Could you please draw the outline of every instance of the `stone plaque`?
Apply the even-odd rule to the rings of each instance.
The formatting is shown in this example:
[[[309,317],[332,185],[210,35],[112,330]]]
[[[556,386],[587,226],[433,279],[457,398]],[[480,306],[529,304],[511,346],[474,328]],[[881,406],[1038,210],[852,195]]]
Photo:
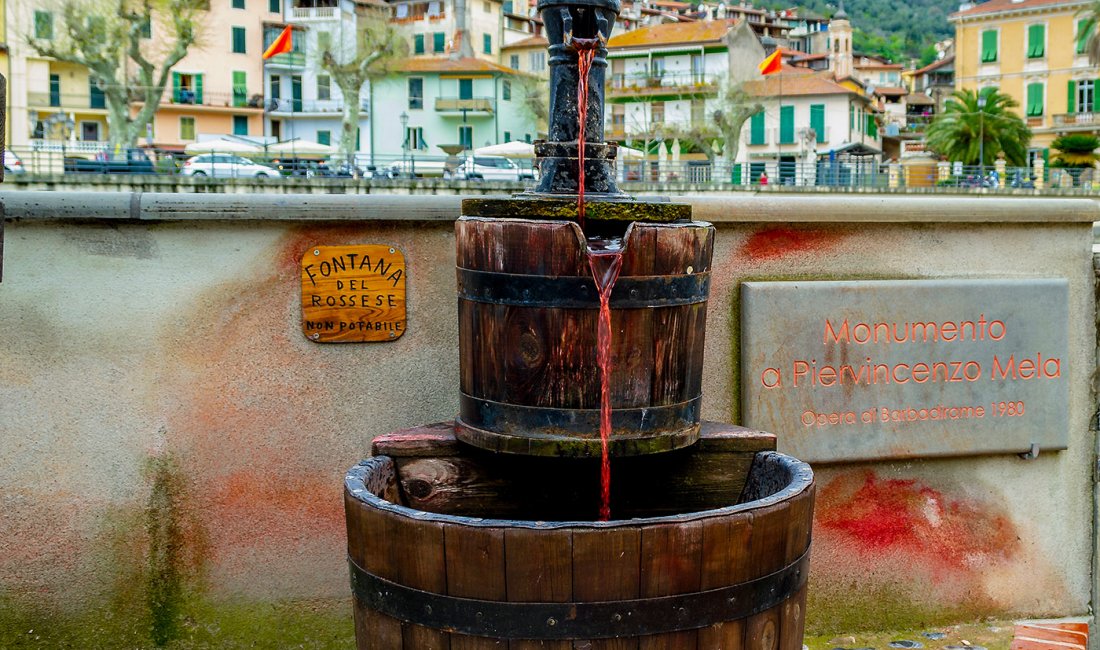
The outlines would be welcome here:
[[[405,260],[401,251],[386,245],[353,245],[349,246],[316,246],[305,251],[301,263],[302,330],[307,338],[318,343],[347,342],[389,341],[398,339],[406,330],[406,275]]]
[[[777,434],[780,450],[809,462],[1026,452],[1036,443],[1041,450],[1065,449],[1068,438],[1068,282],[1063,279],[987,279],[979,280],[747,282],[741,286],[741,387],[743,424]]]

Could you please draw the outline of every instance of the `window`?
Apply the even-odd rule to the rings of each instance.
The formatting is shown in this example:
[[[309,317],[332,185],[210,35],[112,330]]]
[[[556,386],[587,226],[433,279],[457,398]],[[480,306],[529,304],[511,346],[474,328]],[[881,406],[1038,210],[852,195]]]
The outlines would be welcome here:
[[[326,145],[331,145],[331,131],[327,130],[318,130],[316,133],[316,140],[319,144]]]
[[[408,109],[424,109],[423,82],[423,78],[408,78]]]
[[[509,62],[509,67],[515,70],[519,70],[519,64],[520,60],[519,55],[514,54],[510,55]]]
[[[246,53],[246,32],[244,27],[232,27],[232,53]]]
[[[512,141],[511,135],[511,131],[504,131],[503,134],[503,140],[504,142],[508,142]]]
[[[60,75],[56,74],[49,74],[49,106],[54,107],[61,107]]]
[[[529,144],[532,143],[532,135],[529,133],[525,133],[524,141]]]
[[[1090,113],[1094,111],[1096,107],[1095,98],[1095,81],[1091,80],[1083,80],[1075,82],[1073,81],[1068,82],[1070,86],[1068,112],[1072,113],[1077,112],[1086,113]]]
[[[506,101],[511,101],[511,82],[508,80],[502,80],[502,99]]]
[[[1094,28],[1093,22],[1088,19],[1081,19],[1076,22],[1075,31],[1076,44],[1075,53],[1079,55],[1085,53],[1086,47],[1090,36]]]
[[[1041,58],[1045,55],[1045,25],[1041,24],[1028,25],[1027,52],[1028,59]]]
[[[483,11],[487,13],[491,13],[492,11],[492,6],[490,1],[488,0],[484,0],[483,5]]]
[[[329,75],[319,75],[317,78],[317,100],[331,100],[331,80]]]
[[[664,123],[665,113],[665,103],[661,101],[651,103],[650,112],[650,122],[655,125]]]
[[[423,137],[423,131],[422,127],[407,127],[403,148],[409,150],[422,150],[427,149],[427,144]]]
[[[34,15],[34,33],[36,39],[49,40],[53,40],[53,17],[52,12],[35,10]]]
[[[173,102],[184,104],[203,104],[203,75],[199,74],[191,74],[172,72],[173,96]]]
[[[237,9],[245,9],[245,0],[231,0],[231,4],[232,8]]]
[[[458,130],[459,144],[465,149],[472,149],[473,139],[473,127],[470,125],[459,125]]]
[[[490,34],[483,34],[483,52],[486,54],[492,54],[492,38]]]
[[[278,101],[281,97],[281,76],[277,75],[272,75],[270,78],[270,99]]]
[[[443,53],[445,49],[445,33],[441,32],[433,33],[433,53]]]
[[[89,77],[89,97],[90,101],[89,108],[102,109],[106,107],[105,96],[104,92],[100,89],[96,79],[92,77]]]
[[[780,144],[790,144],[795,142],[794,131],[794,106],[782,106],[780,109],[780,127],[779,140]]]
[[[749,144],[754,145],[758,145],[765,144],[765,115],[762,111],[753,115],[750,120],[750,139]]]
[[[193,117],[181,116],[179,123],[179,135],[181,140],[195,140],[195,118]]]
[[[701,98],[696,98],[691,100],[690,110],[691,112],[691,124],[694,126],[702,126],[706,124],[706,111],[705,100]]]
[[[415,34],[414,37],[414,45],[413,49],[415,54],[419,55],[425,53],[425,43],[424,34]]]
[[[263,40],[262,49],[265,50],[276,40],[283,31],[284,27],[276,25],[266,25],[263,30]],[[294,29],[292,33],[291,53],[302,53],[305,39],[304,32]],[[276,57],[290,58],[285,54],[281,54]]]
[[[269,13],[281,13],[281,0],[269,0]]]
[[[825,142],[825,104],[812,104],[810,107],[810,128],[813,129],[816,135],[816,142],[821,143]]]
[[[303,110],[302,91],[302,75],[291,75],[291,110],[294,112],[299,112]]]
[[[458,84],[459,100],[468,100],[473,99],[473,79],[459,79]]]
[[[233,135],[247,136],[249,133],[248,117],[245,115],[233,115]]]
[[[995,30],[986,30],[982,32],[981,43],[981,62],[985,63],[996,62],[998,57],[998,32]]]
[[[332,36],[330,31],[317,31],[317,44],[319,52],[324,52],[332,49]]]
[[[865,117],[866,122],[865,131],[870,138],[878,138],[878,126],[876,121],[874,115],[869,113]]]
[[[246,71],[234,71],[232,74],[232,83],[233,105],[237,107],[247,106],[247,92]]]
[[[545,51],[529,52],[529,67],[531,72],[540,72],[545,69],[546,65],[546,58],[545,60],[546,53]]]
[[[1027,92],[1026,115],[1030,117],[1033,116],[1040,116],[1044,113],[1043,100],[1044,87],[1042,83],[1031,83],[1027,85]]]
[[[141,26],[140,33],[140,38],[145,39],[150,39],[152,36],[152,31],[151,16],[146,16],[143,21]]]

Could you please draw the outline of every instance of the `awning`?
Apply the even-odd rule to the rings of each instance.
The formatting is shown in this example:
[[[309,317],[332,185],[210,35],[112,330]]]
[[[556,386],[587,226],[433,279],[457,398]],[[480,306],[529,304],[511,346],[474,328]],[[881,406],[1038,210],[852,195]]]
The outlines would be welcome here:
[[[851,143],[846,143],[827,151],[817,151],[818,156],[828,156],[831,154],[859,157],[881,155],[883,151],[861,142],[853,142]]]

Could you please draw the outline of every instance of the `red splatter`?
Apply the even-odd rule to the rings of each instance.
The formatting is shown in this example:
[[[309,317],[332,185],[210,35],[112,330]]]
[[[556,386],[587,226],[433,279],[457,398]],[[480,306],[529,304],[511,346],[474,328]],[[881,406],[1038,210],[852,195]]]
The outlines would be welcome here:
[[[850,544],[860,551],[872,554],[894,551],[945,569],[980,569],[979,565],[1011,557],[1018,548],[1018,540],[1014,525],[1009,518],[986,505],[947,498],[940,492],[913,479],[881,479],[869,471],[860,479],[859,475],[841,476],[822,490],[816,518],[817,525],[826,531],[842,534],[840,542]]]
[[[808,228],[776,227],[756,231],[742,244],[740,256],[757,260],[768,260],[794,254],[822,251],[835,245],[842,237],[839,233]]]

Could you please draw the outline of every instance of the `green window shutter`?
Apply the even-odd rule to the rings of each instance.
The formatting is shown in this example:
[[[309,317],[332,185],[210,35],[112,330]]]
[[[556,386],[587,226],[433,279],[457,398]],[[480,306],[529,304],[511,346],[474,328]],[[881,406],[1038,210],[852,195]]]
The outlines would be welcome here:
[[[459,79],[459,99],[468,100],[473,98],[473,79]]]
[[[993,62],[997,61],[997,37],[998,35],[996,30],[987,30],[982,32],[981,62]]]
[[[232,0],[232,8],[239,9],[245,9],[245,0]]]
[[[1026,116],[1039,116],[1043,114],[1043,86],[1040,82],[1027,85],[1027,95]]]
[[[1076,45],[1075,51],[1077,55],[1085,52],[1088,41],[1094,27],[1094,21],[1090,19],[1084,19],[1077,22]]]
[[[281,13],[281,0],[269,0],[269,13]]]
[[[203,75],[201,74],[194,75],[195,83],[195,104],[203,104]]]
[[[492,54],[492,39],[490,34],[483,34],[483,52],[486,54]]]
[[[442,53],[445,48],[445,34],[442,32],[437,32],[433,34],[433,53]]]
[[[760,112],[753,115],[750,122],[750,144],[757,145],[765,143],[765,116],[764,112]]]
[[[325,130],[318,130],[317,133],[317,143],[325,145],[331,145],[331,131]]]
[[[825,105],[821,104],[814,104],[810,106],[810,127],[816,132],[816,142],[821,143],[825,142]]]
[[[232,27],[232,53],[246,53],[246,32],[244,27]]]
[[[234,106],[244,106],[247,102],[247,93],[246,72],[242,71],[233,71],[233,100]]]
[[[1076,82],[1073,80],[1068,81],[1067,96],[1067,113],[1074,113],[1077,111],[1076,102]]]
[[[874,138],[878,138],[878,127],[873,114],[866,114],[866,132],[870,137]]]
[[[1028,26],[1028,58],[1040,58],[1044,56],[1045,52],[1045,26],[1041,24]]]
[[[248,136],[248,116],[236,115],[233,118],[233,134],[235,135]]]
[[[181,84],[180,74],[176,72],[172,72],[172,94],[173,102],[178,103],[180,102]]]
[[[849,127],[850,131],[854,129],[854,105],[849,104]]]
[[[53,14],[47,11],[34,11],[34,26],[35,38],[45,40],[51,40],[53,37]]]
[[[782,106],[780,110],[780,144],[787,144],[794,143],[794,106]]]
[[[424,34],[415,34],[414,37],[414,54],[424,54],[425,52]]]

